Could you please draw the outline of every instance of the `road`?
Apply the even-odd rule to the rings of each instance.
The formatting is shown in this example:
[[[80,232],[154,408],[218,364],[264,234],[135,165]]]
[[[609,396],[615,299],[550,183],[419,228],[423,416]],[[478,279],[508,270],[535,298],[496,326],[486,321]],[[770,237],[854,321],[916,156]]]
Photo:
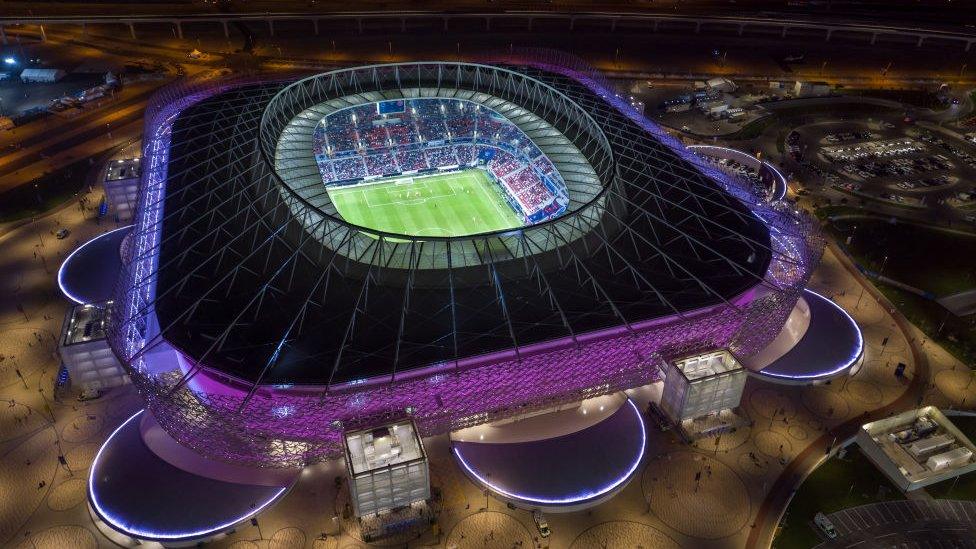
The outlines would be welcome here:
[[[782,17],[813,17],[821,19],[835,19],[877,21],[882,10],[885,18],[894,22],[916,23],[920,21],[951,25],[976,22],[971,15],[963,12],[963,8],[952,3],[919,5],[916,0],[833,0],[829,2],[784,2],[780,0],[744,0],[734,3],[723,0],[658,0],[654,2],[635,2],[624,0],[557,0],[544,4],[530,0],[509,0],[497,4],[480,0],[416,0],[407,4],[410,10],[447,11],[459,13],[517,11],[533,10],[555,12],[592,11],[641,13],[653,12],[674,14],[775,15]],[[350,3],[337,0],[320,0],[316,2],[301,0],[264,0],[234,1],[225,0],[218,2],[171,3],[159,2],[126,4],[125,15],[205,15],[223,12],[253,13],[284,12],[306,12],[324,14],[349,11]],[[55,16],[105,15],[108,10],[117,14],[119,7],[68,1],[55,4],[24,1],[7,1],[5,8],[10,16],[50,17]],[[405,5],[387,0],[360,0],[354,4],[356,9],[365,12],[393,12],[402,10]]]
[[[140,135],[145,103],[154,91],[163,81],[135,85],[130,89],[122,90],[117,99],[104,101],[99,107],[84,110],[73,118],[66,119],[53,115],[0,135],[0,145],[6,153],[0,157],[0,192],[28,182],[80,159],[96,154],[120,144],[136,139]]]
[[[878,303],[883,304],[890,312],[898,328],[909,345],[915,370],[915,374],[903,394],[894,401],[865,415],[855,417],[827,432],[811,443],[791,461],[777,479],[761,504],[755,522],[746,543],[746,549],[763,549],[771,546],[775,530],[793,495],[805,478],[828,458],[824,451],[832,441],[843,441],[853,437],[864,423],[887,417],[891,413],[898,413],[916,406],[930,383],[928,356],[920,347],[916,339],[917,331],[897,308],[868,280],[836,245],[828,240],[828,246],[844,267]]]

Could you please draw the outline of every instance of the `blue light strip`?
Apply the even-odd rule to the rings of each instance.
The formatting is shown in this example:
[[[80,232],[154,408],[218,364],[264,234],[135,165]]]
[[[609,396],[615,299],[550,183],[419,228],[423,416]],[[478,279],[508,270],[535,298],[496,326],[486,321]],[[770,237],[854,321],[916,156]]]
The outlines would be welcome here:
[[[89,500],[99,516],[114,529],[126,535],[143,540],[189,540],[219,533],[256,515],[279,498],[288,488],[287,486],[282,488],[261,505],[234,519],[202,530],[170,533],[150,531],[130,526],[120,517],[113,515],[101,506],[96,493],[94,481],[102,454],[106,447],[111,443],[115,436],[133,420],[142,414],[146,410],[139,410],[114,430],[99,450],[91,466],[88,487]]]
[[[579,503],[597,498],[610,492],[622,485],[633,475],[644,457],[646,444],[646,430],[640,412],[632,400],[628,398],[627,403],[632,407],[641,430],[641,439],[640,450],[635,460],[626,473],[607,485],[591,492],[587,492],[561,498],[547,498],[538,496],[515,493],[504,489],[488,481],[483,477],[463,458],[457,446],[454,446],[453,450],[460,463],[469,474],[491,490],[513,499],[534,503],[554,505]]]
[[[864,347],[863,335],[859,327],[852,317],[845,310],[830,299],[810,289],[803,290],[823,300],[831,305],[841,312],[847,318],[854,330],[857,342],[855,350],[846,361],[831,370],[827,371],[801,375],[793,375],[768,372],[761,370],[759,371],[760,375],[785,379],[814,380],[833,376],[839,374],[852,367],[863,355]]]
[[[74,256],[88,245],[115,232],[123,230],[132,229],[133,225],[129,225],[124,227],[118,228],[91,239],[72,251],[62,263],[58,270],[57,279],[59,287],[64,295],[69,299],[79,304],[86,304],[82,300],[70,293],[63,282],[64,270]]]

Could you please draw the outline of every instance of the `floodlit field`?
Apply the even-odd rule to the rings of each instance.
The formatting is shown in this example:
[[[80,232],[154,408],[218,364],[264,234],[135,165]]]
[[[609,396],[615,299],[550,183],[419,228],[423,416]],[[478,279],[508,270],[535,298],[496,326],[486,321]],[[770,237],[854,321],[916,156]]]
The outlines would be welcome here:
[[[507,205],[501,192],[479,168],[464,171],[416,178],[404,177],[346,187],[332,187],[327,190],[341,217],[351,223],[380,231],[417,236],[458,236],[521,227],[523,223],[519,216]]]

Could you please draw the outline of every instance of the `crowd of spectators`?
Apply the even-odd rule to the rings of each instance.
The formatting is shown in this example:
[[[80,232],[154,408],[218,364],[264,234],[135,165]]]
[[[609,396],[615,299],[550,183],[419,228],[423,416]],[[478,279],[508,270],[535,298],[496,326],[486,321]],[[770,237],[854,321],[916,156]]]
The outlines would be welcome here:
[[[330,114],[313,131],[314,154],[324,182],[328,184],[359,180],[363,178],[476,165],[481,151],[487,148],[494,149],[485,167],[515,200],[527,217],[549,210],[558,211],[556,196],[543,179],[553,178],[556,172],[548,158],[511,122],[488,108],[467,101],[433,98],[405,100],[402,112],[381,112],[376,103],[357,106]]]

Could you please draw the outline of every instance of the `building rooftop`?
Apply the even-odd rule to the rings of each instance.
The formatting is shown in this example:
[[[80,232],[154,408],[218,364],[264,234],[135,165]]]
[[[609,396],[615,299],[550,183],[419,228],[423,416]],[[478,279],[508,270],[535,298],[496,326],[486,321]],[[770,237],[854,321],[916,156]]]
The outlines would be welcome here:
[[[742,369],[742,367],[734,356],[727,349],[714,352],[682,358],[674,361],[675,366],[689,381],[693,381],[720,374]]]
[[[935,407],[929,406],[863,425],[857,441],[874,463],[885,472],[893,482],[907,491],[947,479],[976,469],[976,446]]]
[[[63,345],[69,345],[104,339],[106,335],[106,326],[110,315],[109,309],[104,307],[112,302],[106,302],[99,304],[92,304],[76,305],[71,309],[66,327],[64,332]]]
[[[726,303],[761,282],[775,253],[767,225],[718,182],[691,161],[691,155],[664,142],[582,84],[552,73],[530,72],[536,86],[553,86],[566,97],[557,106],[592,115],[578,149],[594,142],[592,164],[598,165],[604,194],[589,207],[614,211],[612,216],[581,208],[550,222],[529,227],[541,236],[500,234],[475,240],[443,237],[406,242],[404,238],[378,238],[313,211],[311,216],[295,216],[279,193],[271,195],[282,224],[266,222],[264,203],[239,209],[230,198],[271,186],[285,190],[275,179],[235,170],[237,149],[226,145],[235,139],[275,146],[283,140],[276,126],[261,127],[265,108],[280,109],[283,128],[294,119],[293,110],[304,112],[304,102],[276,97],[281,84],[253,86],[223,93],[186,108],[173,122],[157,265],[154,310],[168,342],[192,359],[206,357],[205,366],[246,382],[265,384],[340,385],[558,341]],[[437,70],[424,70],[392,89],[385,83],[363,85],[363,93],[384,92],[391,98],[438,86]],[[532,112],[547,112],[528,94],[508,101]],[[309,189],[325,190],[312,157],[307,163]],[[306,230],[302,224],[312,217],[336,229]],[[554,230],[572,222],[570,242]],[[356,69],[316,77],[328,82]],[[324,93],[312,106],[341,98]],[[255,299],[262,292],[273,292],[275,299]],[[209,161],[221,166],[216,171],[202,168]],[[214,337],[225,343],[208,352]],[[619,163],[620,175],[606,167]],[[622,265],[632,276],[618,276]],[[245,317],[260,318],[260,322],[242,322]],[[209,132],[197,131],[204,126],[219,128]],[[482,85],[474,80],[463,89]]]
[[[348,433],[345,437],[350,469],[353,476],[398,464],[413,461],[425,457],[423,446],[412,422],[408,420],[397,423]]]

